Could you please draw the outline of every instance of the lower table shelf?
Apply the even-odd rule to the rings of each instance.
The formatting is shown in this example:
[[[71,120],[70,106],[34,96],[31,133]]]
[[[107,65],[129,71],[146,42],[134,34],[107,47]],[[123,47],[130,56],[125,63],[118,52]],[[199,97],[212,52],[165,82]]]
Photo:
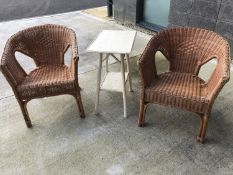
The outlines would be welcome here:
[[[100,89],[102,90],[113,91],[122,92],[123,90],[122,80],[122,76],[121,72],[108,72],[107,74],[106,72],[105,78],[104,78]],[[128,78],[128,72],[125,72],[125,84]]]

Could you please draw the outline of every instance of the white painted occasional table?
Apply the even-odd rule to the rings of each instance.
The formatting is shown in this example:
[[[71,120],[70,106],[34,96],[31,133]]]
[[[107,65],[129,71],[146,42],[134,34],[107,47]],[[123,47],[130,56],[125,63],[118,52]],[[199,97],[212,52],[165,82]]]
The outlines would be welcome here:
[[[98,72],[97,83],[97,92],[95,108],[95,112],[98,113],[99,100],[100,90],[105,90],[123,92],[124,117],[127,117],[126,96],[126,83],[128,79],[129,85],[129,90],[132,91],[132,82],[131,77],[130,66],[129,55],[132,50],[133,45],[135,40],[136,31],[109,30],[108,30],[103,30],[94,41],[88,48],[87,51],[92,52],[96,52],[100,53]],[[121,64],[121,72],[110,72],[108,68],[108,62],[109,56],[112,56],[115,60]],[[105,60],[106,64],[106,72],[105,77],[101,84],[101,78],[102,64]],[[126,57],[127,71],[125,73],[124,61]],[[116,54],[120,54],[120,59],[116,58]]]

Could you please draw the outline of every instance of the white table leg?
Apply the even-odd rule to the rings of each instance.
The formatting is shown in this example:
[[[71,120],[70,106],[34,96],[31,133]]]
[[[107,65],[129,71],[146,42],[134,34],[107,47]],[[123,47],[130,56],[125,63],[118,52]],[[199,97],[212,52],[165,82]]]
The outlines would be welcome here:
[[[109,72],[108,66],[108,62],[109,54],[107,54],[106,57],[106,73]]]
[[[129,54],[126,55],[127,67],[128,74],[129,86],[129,91],[132,92],[133,91],[132,88],[132,84],[131,71],[129,58]]]
[[[98,114],[99,110],[98,112],[99,101],[100,89],[101,77],[102,65],[103,53],[100,53],[99,64],[98,70],[97,81],[97,89],[96,94],[97,92],[96,97],[95,112],[95,114]]]
[[[125,75],[124,60],[124,56],[126,55],[122,54],[120,55],[121,57],[121,67],[122,81],[122,86],[123,90],[122,88],[123,94],[123,99],[124,113],[124,117],[126,118],[127,117],[127,113],[126,98],[126,94],[125,79]]]

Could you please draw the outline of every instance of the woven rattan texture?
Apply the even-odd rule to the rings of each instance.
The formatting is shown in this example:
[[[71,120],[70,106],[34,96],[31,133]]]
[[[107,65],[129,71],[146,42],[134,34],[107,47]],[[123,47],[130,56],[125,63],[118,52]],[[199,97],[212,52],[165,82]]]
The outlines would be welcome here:
[[[17,90],[20,94],[20,98],[25,99],[35,98],[39,96],[46,96],[54,93],[57,94],[61,93],[73,92],[75,88],[75,79],[72,75],[70,70],[67,66],[63,65],[50,65],[46,66],[41,66],[35,70],[31,72],[17,88]]]
[[[190,74],[173,72],[169,72],[158,76],[156,80],[153,80],[151,84],[145,91],[145,100],[149,102],[157,102],[161,104],[177,107],[194,111],[204,113],[207,108],[209,101],[206,97],[206,87],[202,87],[201,84],[204,82],[199,78]]]
[[[78,61],[77,48],[76,35],[74,31],[64,26],[47,24],[48,25],[37,26],[26,29],[19,32],[14,35],[7,41],[1,61],[1,67],[2,71],[12,88],[22,110],[27,126],[31,127],[30,121],[26,107],[27,102],[32,99],[57,95],[68,94],[72,95],[76,98],[82,117],[84,117],[84,111],[83,109],[77,75],[77,65]],[[15,52],[20,52],[32,58],[36,64],[37,68],[28,74],[22,68],[15,57]],[[70,46],[72,52],[71,65],[68,66],[64,65],[64,54]]]
[[[222,37],[214,32],[203,29],[195,28],[174,28],[165,30],[155,35],[149,42],[138,62],[141,81],[141,104],[139,116],[139,125],[143,124],[145,116],[146,105],[150,103],[156,103],[184,109],[194,112],[200,115],[202,120],[199,135],[201,143],[203,140],[211,109],[215,99],[222,88],[229,79],[230,77],[230,62],[229,43]],[[157,76],[155,61],[155,55],[157,51],[160,51],[168,60],[170,64],[169,72]],[[198,77],[200,67],[212,59],[217,59],[217,65],[209,80],[205,82],[205,81]]]

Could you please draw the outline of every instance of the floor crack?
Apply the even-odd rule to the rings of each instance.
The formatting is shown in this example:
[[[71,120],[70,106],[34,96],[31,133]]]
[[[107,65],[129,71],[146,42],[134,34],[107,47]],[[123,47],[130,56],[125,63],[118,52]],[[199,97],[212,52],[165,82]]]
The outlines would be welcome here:
[[[13,95],[9,95],[11,96],[7,96],[0,98],[0,100],[1,100],[15,96]]]

